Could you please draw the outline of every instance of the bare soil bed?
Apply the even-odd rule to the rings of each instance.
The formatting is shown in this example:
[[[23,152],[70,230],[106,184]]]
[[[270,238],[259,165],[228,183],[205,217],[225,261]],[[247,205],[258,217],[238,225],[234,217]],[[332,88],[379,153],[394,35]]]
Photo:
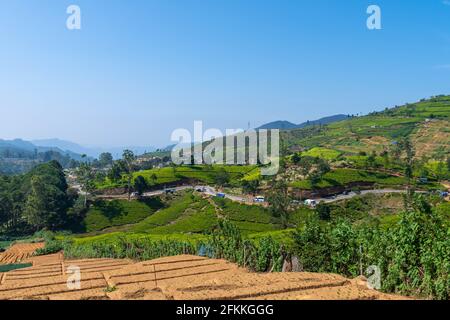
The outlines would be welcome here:
[[[14,245],[1,254],[0,252],[0,264],[12,264],[22,262],[31,256],[36,250],[44,247],[44,243],[19,243]]]
[[[385,294],[369,289],[362,279],[350,280],[335,274],[301,273],[252,273],[227,261],[186,255],[162,258],[136,263],[129,260],[105,259],[64,260],[64,256],[60,253],[46,256],[32,257],[24,261],[34,263],[31,267],[0,274],[0,299],[42,299],[49,300],[97,299],[132,300],[197,299],[203,300],[220,299],[254,299],[258,300],[271,299],[291,299],[295,300],[308,299],[330,299],[337,300],[360,299],[402,299],[403,297]],[[73,275],[67,271],[74,266],[79,268],[81,275],[81,289],[70,290],[67,285],[68,279]]]

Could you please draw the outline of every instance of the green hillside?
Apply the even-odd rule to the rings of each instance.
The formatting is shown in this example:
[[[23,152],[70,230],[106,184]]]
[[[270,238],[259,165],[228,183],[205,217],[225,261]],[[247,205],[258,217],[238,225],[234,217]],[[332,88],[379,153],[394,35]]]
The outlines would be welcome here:
[[[147,170],[142,170],[134,173],[134,179],[138,176],[143,176],[149,186],[160,186],[162,187],[167,184],[171,184],[179,182],[194,180],[206,184],[214,184],[220,179],[226,180],[229,184],[238,184],[240,180],[245,179],[250,176],[259,175],[259,170],[257,166],[247,166],[205,165],[193,165],[191,166],[182,166],[158,168]],[[112,181],[107,178],[103,181],[97,182],[97,189],[105,189],[117,187],[122,187],[126,185],[126,178],[124,177],[118,181]]]
[[[156,198],[151,198],[144,201],[136,201],[116,200],[110,201],[98,200],[93,203],[86,215],[82,224],[82,229],[86,232],[100,231],[110,227],[123,226],[123,225],[134,224],[148,217],[163,206],[162,202]]]
[[[193,194],[191,191],[184,194],[177,196],[167,204],[166,208],[162,209],[133,226],[131,231],[139,233],[164,234],[179,233],[206,233],[216,225],[219,217],[226,218],[234,223],[244,234],[271,231],[280,229],[280,221],[272,216],[268,210],[258,206],[252,206],[235,203],[229,200],[214,198],[212,202]]]
[[[449,129],[450,119],[450,96],[439,96],[412,104],[408,104],[379,112],[375,112],[363,117],[352,117],[346,120],[334,123],[327,126],[316,126],[303,129],[286,131],[282,133],[282,137],[287,147],[292,150],[309,149],[316,147],[325,147],[349,154],[354,154],[360,151],[370,152],[375,151],[379,152],[401,138],[410,138],[416,142],[415,147],[418,151],[427,147],[429,156],[434,157],[450,153],[450,133]],[[419,139],[427,135],[428,131],[433,131],[435,134],[424,140]]]

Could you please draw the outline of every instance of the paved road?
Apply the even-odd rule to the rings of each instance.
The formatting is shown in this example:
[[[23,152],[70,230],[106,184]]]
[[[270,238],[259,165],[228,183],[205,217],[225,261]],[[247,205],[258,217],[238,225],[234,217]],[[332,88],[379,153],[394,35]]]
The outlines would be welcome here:
[[[406,192],[405,190],[387,189],[374,189],[372,190],[364,190],[358,193],[354,192],[349,192],[351,193],[345,195],[341,194],[334,197],[322,198],[313,198],[317,203],[321,202],[328,203],[332,203],[343,200],[350,199],[359,195],[374,194],[404,193]],[[215,196],[218,192],[214,187],[208,186],[183,186],[181,187],[169,188],[175,192],[181,191],[189,189],[202,189],[203,193],[211,196]],[[242,202],[244,203],[249,201],[249,197],[245,196],[241,196],[225,194],[225,198],[229,199],[236,202]],[[145,193],[142,195],[146,197],[157,196],[166,193],[166,189],[162,189],[164,190],[159,190]]]
[[[350,193],[346,195],[342,194],[338,195],[335,197],[322,198],[318,198],[314,199],[317,203],[322,202],[322,201],[326,203],[331,203],[342,200],[350,199],[354,197],[359,195],[372,194],[379,194],[400,193],[406,193],[406,191],[405,190],[385,189],[375,189],[371,190],[364,190],[359,193],[351,192]]]
[[[172,190],[175,192],[177,192],[189,189],[193,189],[195,187],[193,186],[182,186],[180,187],[168,188],[166,189],[158,190],[144,193],[143,196],[145,197],[149,197],[161,195],[165,193],[167,189],[168,190]]]
[[[354,192],[351,192],[347,194],[340,194],[334,197],[320,198],[311,198],[318,203],[322,202],[327,203],[333,203],[338,201],[350,199],[359,195],[374,194],[404,193],[406,192],[405,190],[387,189],[375,189],[371,190],[364,190],[358,193]],[[218,192],[214,187],[208,186],[184,186],[162,189],[144,193],[142,197],[151,197],[158,196],[164,194],[167,190],[171,190],[174,192],[179,192],[184,190],[193,189],[201,189],[204,194],[212,196],[216,196]],[[225,198],[229,199],[235,202],[245,203],[252,202],[251,197],[242,195],[235,195],[225,194]],[[113,199],[115,198],[120,199],[126,197],[123,195],[117,195],[115,196],[108,196],[104,197]],[[84,195],[86,193],[82,191],[80,185],[76,185],[71,187],[73,187],[79,190],[80,194]],[[424,193],[426,192],[417,191],[420,193]]]

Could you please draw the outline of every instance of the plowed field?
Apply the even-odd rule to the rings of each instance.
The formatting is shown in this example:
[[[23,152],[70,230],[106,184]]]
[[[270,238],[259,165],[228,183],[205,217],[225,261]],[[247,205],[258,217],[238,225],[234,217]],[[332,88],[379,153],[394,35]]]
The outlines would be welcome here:
[[[33,257],[25,261],[33,263],[31,267],[0,274],[0,299],[53,299],[57,300],[70,299],[196,299],[204,300],[213,299],[295,299],[398,299],[403,297],[384,294],[367,288],[363,280],[349,280],[336,274],[300,273],[251,273],[246,270],[226,261],[186,255],[162,258],[136,263],[128,260],[102,259],[64,260],[62,253],[47,256]],[[67,271],[74,267],[79,268],[81,276],[80,288],[71,290],[66,283],[72,274]]]
[[[38,249],[43,248],[44,244],[42,243],[22,243],[20,244],[16,244],[2,253],[0,253],[0,264],[12,264],[16,263],[21,262],[28,258]]]

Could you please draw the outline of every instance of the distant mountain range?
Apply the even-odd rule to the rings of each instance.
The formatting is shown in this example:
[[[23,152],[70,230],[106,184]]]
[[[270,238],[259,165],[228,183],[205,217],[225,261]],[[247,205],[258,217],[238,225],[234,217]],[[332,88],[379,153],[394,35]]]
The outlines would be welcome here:
[[[127,149],[131,150],[138,155],[157,150],[153,147],[128,146],[124,147],[99,148],[91,147],[85,147],[72,142],[59,139],[48,139],[27,141],[22,139],[6,140],[0,139],[0,152],[3,152],[3,158],[5,152],[13,157],[19,158],[24,157],[29,157],[37,153],[43,153],[49,151],[59,152],[62,155],[70,156],[73,160],[81,160],[83,154],[91,158],[97,158],[103,152],[110,152],[114,158],[121,158],[123,150]]]
[[[139,155],[149,152],[155,151],[157,148],[150,146],[135,146],[113,147],[109,148],[103,147],[85,147],[75,143],[68,141],[57,139],[46,139],[42,140],[33,140],[31,141],[34,145],[42,147],[53,147],[58,148],[64,150],[71,151],[80,154],[85,154],[90,157],[97,158],[100,154],[104,152],[108,152],[112,154],[115,159],[121,158],[124,149],[128,149]]]
[[[68,156],[73,159],[78,161],[82,159],[81,155],[71,150],[65,150],[61,148],[54,146],[40,146],[24,140],[20,139],[8,140],[4,140],[0,139],[0,154],[5,158],[11,157],[12,158],[27,158],[32,157],[39,153],[44,153],[50,151],[57,153],[59,153],[63,156]]]
[[[0,174],[14,174],[27,172],[40,163],[56,160],[65,168],[70,168],[77,164],[73,161],[91,161],[99,156],[103,152],[110,152],[115,159],[121,158],[124,149],[132,150],[137,155],[141,155],[145,153],[155,151],[154,147],[127,147],[105,148],[91,148],[82,146],[72,142],[58,139],[53,139],[26,141],[21,139],[6,140],[0,139]],[[88,158],[83,158],[84,154]]]
[[[318,124],[324,125],[348,119],[349,115],[339,114],[331,116],[312,121],[308,121],[300,124],[295,124],[291,122],[287,121],[276,121],[265,124],[257,128],[257,130],[264,129],[272,129],[287,130],[298,129],[314,125],[320,125]]]
[[[53,160],[57,161],[65,168],[69,168],[75,166],[77,161],[83,161],[82,155],[69,150],[64,150],[57,147],[47,146],[38,146],[28,141],[19,139],[9,140],[4,140],[0,139],[0,174],[14,174],[27,172],[40,163],[48,162]]]

